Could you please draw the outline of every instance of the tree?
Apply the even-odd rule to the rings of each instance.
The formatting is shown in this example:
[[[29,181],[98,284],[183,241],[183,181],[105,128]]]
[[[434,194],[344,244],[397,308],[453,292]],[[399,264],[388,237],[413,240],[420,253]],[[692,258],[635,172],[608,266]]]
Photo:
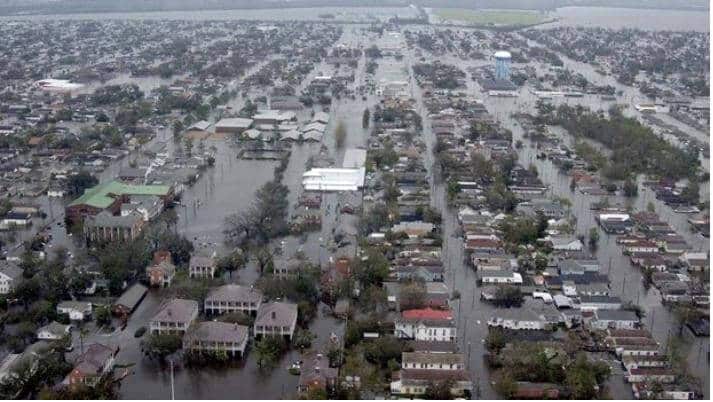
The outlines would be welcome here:
[[[685,304],[680,304],[676,305],[673,311],[678,325],[679,335],[683,335],[683,329],[686,325],[703,317],[705,315],[691,303],[687,303]]]
[[[108,306],[100,306],[94,310],[94,317],[96,322],[98,326],[103,326],[111,324],[111,314],[110,310]]]
[[[347,131],[343,121],[339,121],[335,129],[335,142],[337,149],[342,149],[344,146],[346,141]]]
[[[192,150],[194,145],[193,143],[193,139],[188,137],[186,137],[184,141],[184,143],[185,151],[188,157],[192,156]]]
[[[183,122],[180,120],[175,120],[172,127],[174,137],[178,137],[184,129],[185,128]]]
[[[365,108],[362,118],[362,126],[365,130],[366,129],[369,127],[370,119],[370,112],[368,108]]]
[[[596,227],[592,227],[589,231],[589,244],[590,248],[595,248],[598,244],[600,237],[598,229]]]
[[[494,303],[497,305],[509,308],[513,306],[518,307],[522,304],[523,296],[521,292],[519,287],[512,286],[508,285],[503,285],[496,288]]]
[[[416,282],[412,282],[402,286],[399,295],[400,306],[401,310],[417,309],[425,306],[426,298],[426,290],[422,283]]]
[[[460,193],[461,188],[457,180],[451,178],[448,182],[447,187],[447,196],[448,200],[455,200],[458,195],[459,191]]]
[[[508,341],[502,329],[495,327],[490,328],[487,336],[485,340],[486,349],[490,352],[497,354],[505,347]]]
[[[182,345],[182,339],[180,335],[174,334],[152,334],[142,342],[142,348],[145,354],[151,358],[156,358],[160,360],[164,360],[168,356],[174,353],[180,349]]]
[[[501,371],[495,383],[494,387],[497,393],[504,398],[507,399],[511,398],[517,390],[517,384],[513,378],[507,372]]]
[[[396,338],[392,336],[382,336],[365,345],[364,352],[364,356],[366,360],[372,363],[377,364],[384,369],[388,366],[388,362],[392,359],[400,359],[403,351],[403,344]]]
[[[424,395],[424,399],[429,400],[447,400],[452,399],[453,395],[452,396],[451,390],[454,385],[454,380],[446,380],[442,381],[431,382],[426,388]]]
[[[635,181],[628,177],[623,186],[623,191],[625,196],[628,197],[636,197],[638,194],[638,187]]]
[[[286,349],[286,344],[283,338],[278,336],[263,336],[260,340],[255,343],[255,350],[257,363],[260,368],[272,368],[278,361],[280,356]]]
[[[36,278],[32,278],[27,280],[21,281],[15,288],[12,293],[13,297],[21,301],[26,309],[28,308],[29,304],[39,299],[40,296],[41,286],[39,282]]]
[[[698,204],[700,197],[700,188],[699,183],[697,177],[694,176],[689,179],[688,183],[681,192],[681,197],[685,201],[690,204]]]
[[[79,195],[83,194],[84,190],[95,186],[98,184],[99,180],[90,173],[86,171],[82,170],[76,174],[68,177],[67,184],[67,189],[71,195]]]
[[[647,212],[654,213],[656,212],[655,205],[653,202],[648,202],[647,205]]]
[[[228,272],[231,278],[234,271],[236,271],[244,267],[246,263],[246,259],[244,254],[241,249],[236,249],[226,256],[218,259],[217,266],[219,270],[224,270]]]
[[[295,348],[302,349],[306,349],[310,348],[313,341],[316,337],[313,333],[306,329],[298,328],[295,333],[292,340],[292,343]]]
[[[576,358],[573,364],[570,364],[565,371],[565,381],[572,393],[572,399],[596,399],[598,386],[604,382],[610,374],[610,368],[606,363],[601,361],[595,362],[589,362],[584,353],[580,353]]]

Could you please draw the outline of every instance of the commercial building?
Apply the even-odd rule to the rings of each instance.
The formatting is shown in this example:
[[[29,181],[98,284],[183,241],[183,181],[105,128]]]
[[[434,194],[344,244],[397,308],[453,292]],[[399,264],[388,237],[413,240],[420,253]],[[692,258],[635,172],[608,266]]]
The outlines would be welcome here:
[[[240,134],[251,127],[253,123],[253,120],[248,118],[225,118],[218,121],[215,125],[215,132],[217,133]]]
[[[132,195],[153,195],[161,198],[165,205],[173,201],[174,191],[171,185],[141,185],[127,184],[117,181],[109,181],[85,190],[83,195],[70,203],[65,210],[66,219],[71,223],[81,223],[86,216],[93,216],[104,210],[108,210],[112,215],[119,215],[122,204],[129,202]]]

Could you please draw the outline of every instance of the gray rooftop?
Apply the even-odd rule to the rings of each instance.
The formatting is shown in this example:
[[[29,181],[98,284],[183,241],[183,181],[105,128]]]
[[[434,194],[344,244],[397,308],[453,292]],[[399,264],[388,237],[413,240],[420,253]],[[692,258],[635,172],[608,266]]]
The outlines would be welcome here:
[[[263,295],[259,290],[247,286],[232,284],[228,284],[210,290],[205,300],[222,301],[231,301],[258,302],[262,301]]]
[[[22,276],[23,270],[12,262],[3,259],[0,263],[0,272],[4,274],[13,279],[17,279]]]
[[[290,326],[296,322],[298,312],[297,305],[293,303],[277,302],[263,303],[258,310],[255,322],[255,326]]]
[[[199,309],[198,303],[194,300],[180,299],[172,299],[163,305],[163,306],[159,311],[152,319],[152,321],[171,322],[185,323],[190,321]]]
[[[189,340],[197,340],[205,342],[230,342],[241,343],[247,339],[248,335],[248,327],[232,323],[228,323],[211,321],[205,321],[197,324],[193,330],[189,331]]]

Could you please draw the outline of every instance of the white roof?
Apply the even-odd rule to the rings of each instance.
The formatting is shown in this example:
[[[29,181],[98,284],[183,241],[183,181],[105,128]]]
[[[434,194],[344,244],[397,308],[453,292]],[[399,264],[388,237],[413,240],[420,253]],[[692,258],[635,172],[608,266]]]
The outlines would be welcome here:
[[[316,168],[308,171],[303,174],[303,185],[305,190],[320,191],[355,191],[364,186],[365,168],[354,169],[334,168]]]
[[[227,128],[248,128],[252,124],[253,120],[248,118],[224,118],[219,121],[215,124],[216,128],[226,127]]]
[[[292,120],[296,118],[296,114],[291,111],[269,110],[259,110],[253,117],[253,119],[283,121],[288,120]]]
[[[321,112],[316,112],[312,120],[314,122],[319,122],[328,123],[330,119],[328,113],[319,111]]]
[[[507,51],[497,51],[494,55],[494,57],[499,58],[511,58],[511,53]]]
[[[350,148],[345,151],[344,161],[343,159],[342,167],[347,168],[361,168],[365,166],[366,158],[367,154],[365,149],[354,148]]]
[[[613,220],[626,221],[630,219],[630,215],[628,214],[618,214],[613,213],[609,214],[600,214],[599,217],[600,220]]]
[[[195,123],[187,129],[190,130],[205,130],[209,128],[211,124],[204,120],[202,120]]]

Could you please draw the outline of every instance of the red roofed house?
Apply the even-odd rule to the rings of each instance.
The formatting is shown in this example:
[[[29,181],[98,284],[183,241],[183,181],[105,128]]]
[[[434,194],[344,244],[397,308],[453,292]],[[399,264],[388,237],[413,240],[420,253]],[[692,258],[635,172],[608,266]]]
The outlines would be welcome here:
[[[73,386],[81,384],[89,386],[95,386],[104,375],[110,372],[113,368],[115,357],[118,351],[116,348],[109,347],[101,344],[96,343],[88,346],[85,351],[77,360],[73,369],[65,380],[69,386]]]
[[[400,338],[411,339],[422,341],[455,341],[456,337],[456,328],[451,310],[440,310],[429,308],[402,311],[402,316],[395,323],[395,336]]]

